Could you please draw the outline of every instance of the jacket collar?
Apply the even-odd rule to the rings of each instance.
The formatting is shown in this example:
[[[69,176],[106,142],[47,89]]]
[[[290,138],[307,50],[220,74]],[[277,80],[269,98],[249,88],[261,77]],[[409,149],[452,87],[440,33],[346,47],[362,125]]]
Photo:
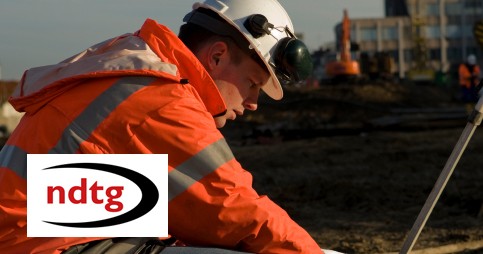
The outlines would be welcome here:
[[[189,83],[196,89],[208,110],[213,116],[222,115],[226,112],[226,107],[223,99],[215,83],[206,70],[196,57],[173,32],[164,26],[151,19],[147,19],[138,34],[149,46],[163,62],[170,62],[178,67],[178,76],[182,79],[188,79]]]

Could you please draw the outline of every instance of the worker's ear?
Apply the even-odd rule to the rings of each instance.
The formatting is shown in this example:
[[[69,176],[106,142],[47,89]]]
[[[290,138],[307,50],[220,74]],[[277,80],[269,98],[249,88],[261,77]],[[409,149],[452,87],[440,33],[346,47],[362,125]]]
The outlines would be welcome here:
[[[219,41],[217,41],[209,45],[207,54],[207,65],[210,71],[224,64],[228,63],[230,59],[229,58],[228,46],[225,42]]]

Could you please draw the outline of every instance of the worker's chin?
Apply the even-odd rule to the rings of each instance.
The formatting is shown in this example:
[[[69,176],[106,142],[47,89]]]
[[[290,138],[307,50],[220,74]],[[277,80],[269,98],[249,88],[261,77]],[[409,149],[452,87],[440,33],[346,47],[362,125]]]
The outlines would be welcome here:
[[[216,127],[219,128],[221,128],[225,126],[226,122],[226,118],[222,116],[223,117],[216,117],[214,118]]]

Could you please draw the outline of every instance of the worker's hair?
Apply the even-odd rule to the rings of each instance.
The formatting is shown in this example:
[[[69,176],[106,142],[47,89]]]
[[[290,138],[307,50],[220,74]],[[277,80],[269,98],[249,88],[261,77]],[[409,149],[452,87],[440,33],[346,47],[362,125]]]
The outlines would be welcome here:
[[[239,47],[231,37],[227,36],[222,36],[214,33],[202,27],[192,23],[186,23],[181,26],[178,37],[192,52],[196,54],[203,45],[217,41],[222,41],[226,43],[228,47],[234,63],[237,64],[241,63],[243,50]],[[223,22],[227,22],[223,18],[213,11],[208,9],[201,8],[196,11],[201,12]],[[248,41],[247,43],[247,49],[248,47]],[[237,29],[233,28],[235,31]]]
[[[178,36],[183,43],[195,54],[199,51],[200,48],[208,43],[211,43],[217,41],[222,41],[226,43],[230,51],[232,57],[232,61],[236,64],[240,64],[244,53],[253,59],[263,68],[268,71],[267,68],[260,57],[254,51],[250,49],[248,40],[244,42],[238,41],[236,43],[233,37],[216,34],[211,31],[193,23],[186,23],[181,26]],[[215,12],[211,10],[203,8],[196,9],[198,11],[227,24],[229,23]],[[244,36],[234,27],[230,25],[235,33],[239,33],[242,38]]]

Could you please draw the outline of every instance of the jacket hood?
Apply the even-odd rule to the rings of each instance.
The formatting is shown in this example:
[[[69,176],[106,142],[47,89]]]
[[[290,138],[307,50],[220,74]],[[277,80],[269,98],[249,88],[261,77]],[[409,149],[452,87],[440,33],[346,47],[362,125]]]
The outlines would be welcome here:
[[[225,105],[215,84],[202,65],[186,46],[179,40],[175,34],[166,27],[158,24],[149,18],[138,32],[124,35],[110,39],[92,46],[82,52],[56,64],[38,67],[27,70],[9,100],[13,107],[20,112],[35,112],[51,100],[74,86],[78,85],[87,79],[110,77],[139,75],[160,77],[177,82],[184,78],[195,78],[190,82],[196,88],[204,102],[210,102],[207,108],[214,115],[219,114],[225,110]],[[178,70],[181,63],[184,71]]]

